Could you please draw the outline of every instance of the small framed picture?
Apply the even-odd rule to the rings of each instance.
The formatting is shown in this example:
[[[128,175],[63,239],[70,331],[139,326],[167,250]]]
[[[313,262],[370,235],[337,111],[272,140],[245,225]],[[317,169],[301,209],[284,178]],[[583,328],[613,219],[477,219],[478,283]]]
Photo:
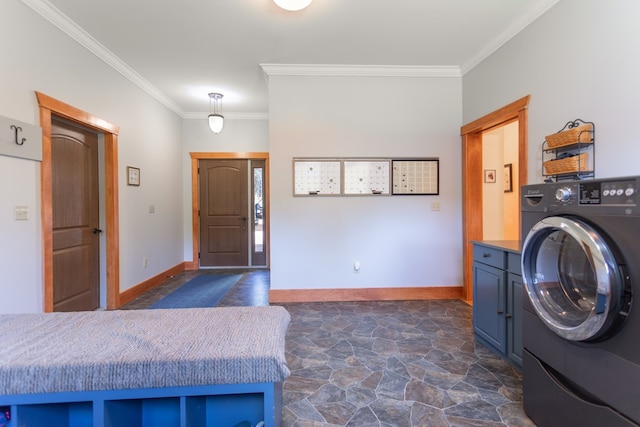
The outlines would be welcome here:
[[[135,167],[127,166],[127,184],[131,186],[140,186],[140,169]]]
[[[510,163],[504,165],[504,192],[513,192],[512,177],[512,164]]]
[[[496,170],[490,170],[486,169],[488,170],[484,170],[484,182],[487,183],[495,183],[496,181]]]

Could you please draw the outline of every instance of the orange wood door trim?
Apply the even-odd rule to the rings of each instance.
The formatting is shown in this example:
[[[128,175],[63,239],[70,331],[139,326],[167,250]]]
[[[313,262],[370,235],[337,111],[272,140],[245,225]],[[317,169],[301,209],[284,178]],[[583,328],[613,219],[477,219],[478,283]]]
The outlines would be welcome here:
[[[51,312],[53,308],[53,287],[52,190],[51,147],[51,119],[52,115],[64,118],[82,126],[92,129],[104,135],[105,167],[105,200],[106,228],[105,232],[106,244],[106,273],[107,309],[116,309],[119,305],[119,279],[120,275],[119,260],[119,227],[118,204],[118,152],[117,147],[119,127],[102,119],[44,94],[36,91],[36,97],[39,105],[40,115],[40,125],[42,129],[43,159],[41,163],[41,196],[42,218],[43,248],[43,262],[44,312]]]
[[[263,201],[263,208],[264,218],[270,218],[269,213],[269,153],[265,152],[190,152],[191,162],[192,202],[192,261],[185,261],[185,270],[197,270],[199,267],[198,255],[200,243],[199,236],[199,193],[198,170],[198,162],[202,159],[254,159],[265,160],[265,186],[266,196]],[[265,221],[263,233],[263,237],[266,244],[267,267],[269,267],[270,252],[269,237],[269,224]]]
[[[527,182],[528,172],[527,148],[528,144],[528,109],[530,94],[461,127],[462,153],[462,182],[463,204],[463,284],[465,301],[471,302],[473,298],[472,277],[472,246],[471,241],[483,239],[482,197],[482,184],[483,180],[482,161],[482,133],[495,127],[504,125],[517,120],[519,124],[518,141],[519,159],[518,171],[519,183],[524,186]]]

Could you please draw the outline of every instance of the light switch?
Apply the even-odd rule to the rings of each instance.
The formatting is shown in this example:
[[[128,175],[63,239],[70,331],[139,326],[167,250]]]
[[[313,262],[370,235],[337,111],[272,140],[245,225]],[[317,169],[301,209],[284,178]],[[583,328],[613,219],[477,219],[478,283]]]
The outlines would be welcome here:
[[[435,201],[437,202],[431,202],[431,210],[434,211],[440,211],[440,202]]]
[[[15,220],[29,220],[29,207],[27,206],[15,206],[14,214],[15,218]]]
[[[151,213],[155,213],[155,205],[149,205],[148,208],[148,212]]]

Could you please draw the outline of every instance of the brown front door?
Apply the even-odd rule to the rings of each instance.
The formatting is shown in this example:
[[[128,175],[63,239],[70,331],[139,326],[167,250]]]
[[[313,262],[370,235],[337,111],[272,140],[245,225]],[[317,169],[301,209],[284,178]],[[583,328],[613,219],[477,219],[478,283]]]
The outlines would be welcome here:
[[[248,266],[248,246],[250,229],[248,203],[248,169],[246,160],[199,160],[200,217],[200,266]]]
[[[99,291],[100,287],[99,270],[99,236],[98,141],[95,133],[58,120],[52,120],[51,134],[53,237],[53,311],[82,311],[93,310],[99,307]]]

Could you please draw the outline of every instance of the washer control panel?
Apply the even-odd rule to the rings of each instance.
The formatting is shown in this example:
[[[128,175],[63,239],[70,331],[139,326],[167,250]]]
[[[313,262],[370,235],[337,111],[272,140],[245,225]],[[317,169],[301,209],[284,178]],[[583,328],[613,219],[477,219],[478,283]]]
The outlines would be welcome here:
[[[579,203],[582,205],[591,205],[595,204],[604,205],[636,205],[636,195],[638,191],[636,179],[619,179],[615,180],[589,181],[579,182]]]

